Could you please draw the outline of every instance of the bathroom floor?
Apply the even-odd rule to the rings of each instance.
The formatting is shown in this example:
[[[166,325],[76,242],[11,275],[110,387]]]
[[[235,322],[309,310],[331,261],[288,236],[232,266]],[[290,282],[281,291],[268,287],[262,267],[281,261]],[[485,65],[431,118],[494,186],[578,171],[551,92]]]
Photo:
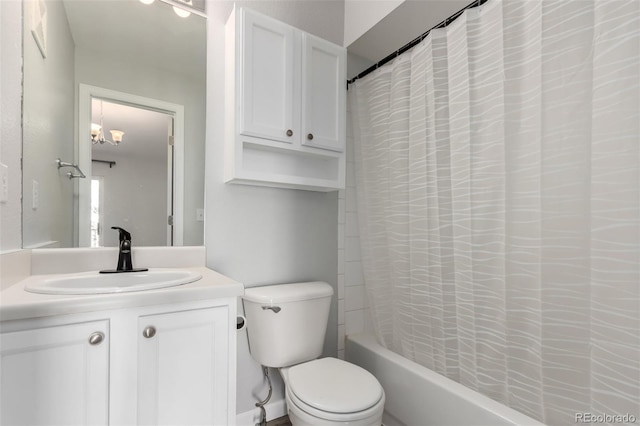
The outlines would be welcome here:
[[[272,421],[267,422],[267,426],[291,426],[291,423],[288,416],[284,416],[276,419],[270,420]]]

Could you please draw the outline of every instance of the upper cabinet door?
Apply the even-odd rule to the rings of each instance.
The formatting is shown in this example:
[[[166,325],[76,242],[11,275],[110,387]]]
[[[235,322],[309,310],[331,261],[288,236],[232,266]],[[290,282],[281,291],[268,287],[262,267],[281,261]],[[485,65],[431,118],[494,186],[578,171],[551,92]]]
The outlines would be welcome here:
[[[295,126],[297,121],[295,115],[299,108],[295,103],[294,84],[300,80],[295,74],[295,58],[296,46],[299,50],[299,40],[296,44],[294,29],[286,24],[244,10],[242,16],[241,49],[242,55],[241,76],[239,76],[242,103],[239,107],[240,121],[240,134],[265,138],[290,143],[300,139],[300,131]]]
[[[303,38],[302,82],[303,94],[302,98],[303,106],[302,114],[303,120],[303,130],[302,141],[303,145],[343,152],[345,146],[346,132],[345,122],[346,112],[346,58],[345,49],[326,41],[304,33]]]

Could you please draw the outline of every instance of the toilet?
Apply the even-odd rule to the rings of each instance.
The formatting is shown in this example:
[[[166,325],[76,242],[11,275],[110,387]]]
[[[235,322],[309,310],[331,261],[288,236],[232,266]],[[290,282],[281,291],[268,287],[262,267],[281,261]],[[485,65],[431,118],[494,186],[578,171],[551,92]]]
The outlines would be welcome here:
[[[278,368],[285,384],[285,398],[291,423],[295,425],[320,425],[381,426],[385,396],[382,386],[372,374],[360,367],[336,358],[318,358],[322,352],[333,289],[326,282],[305,282],[246,288],[243,300],[251,356],[263,366]]]

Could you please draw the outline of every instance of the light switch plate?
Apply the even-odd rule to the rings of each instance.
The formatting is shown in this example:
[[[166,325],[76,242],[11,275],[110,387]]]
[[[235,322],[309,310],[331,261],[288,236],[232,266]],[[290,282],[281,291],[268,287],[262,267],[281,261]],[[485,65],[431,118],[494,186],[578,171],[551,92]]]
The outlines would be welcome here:
[[[37,180],[32,180],[32,208],[33,210],[37,210],[39,206],[39,185]]]
[[[196,211],[196,221],[201,222],[205,221],[204,220],[204,209],[200,208],[199,207]]]
[[[8,176],[8,166],[0,163],[0,203],[4,203],[8,202],[9,197]]]

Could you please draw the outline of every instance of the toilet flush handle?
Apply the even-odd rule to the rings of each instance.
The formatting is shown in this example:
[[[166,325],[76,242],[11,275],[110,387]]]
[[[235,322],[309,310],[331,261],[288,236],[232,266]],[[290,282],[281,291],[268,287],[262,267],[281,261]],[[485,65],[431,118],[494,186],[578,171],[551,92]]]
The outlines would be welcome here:
[[[281,311],[281,308],[277,306],[262,306],[262,309],[265,310],[271,310],[275,313],[277,313]]]

